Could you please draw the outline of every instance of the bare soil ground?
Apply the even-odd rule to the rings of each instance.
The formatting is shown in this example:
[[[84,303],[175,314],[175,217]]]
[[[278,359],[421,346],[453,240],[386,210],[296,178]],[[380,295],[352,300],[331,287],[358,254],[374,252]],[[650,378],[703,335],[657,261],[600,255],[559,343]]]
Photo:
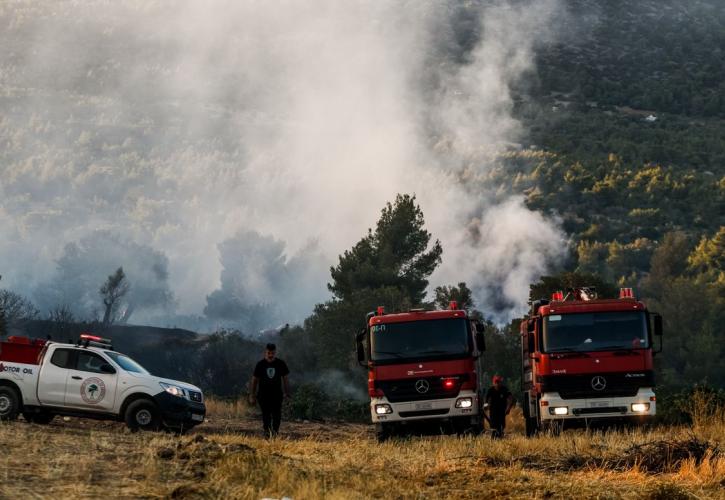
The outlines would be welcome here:
[[[521,433],[518,416],[513,417],[507,439],[492,441],[489,436],[433,436],[411,437],[378,444],[369,425],[338,423],[284,422],[281,437],[272,440],[262,439],[259,420],[215,407],[219,414],[183,437],[164,433],[130,433],[120,423],[58,418],[47,427],[19,421],[0,424],[0,498],[294,498],[482,498],[503,497],[526,498],[725,498],[725,426],[720,418],[691,427],[602,432],[568,431],[559,437],[545,436],[527,440]]]

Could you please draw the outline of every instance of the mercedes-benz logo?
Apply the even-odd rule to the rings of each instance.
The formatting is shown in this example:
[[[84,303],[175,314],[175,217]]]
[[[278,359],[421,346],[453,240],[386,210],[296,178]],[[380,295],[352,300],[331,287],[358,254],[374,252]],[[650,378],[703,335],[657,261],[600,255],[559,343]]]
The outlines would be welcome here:
[[[591,382],[591,386],[594,390],[599,391],[603,391],[606,387],[606,379],[602,376],[596,376],[592,378]]]
[[[423,379],[418,379],[415,384],[415,388],[418,393],[423,394],[428,392],[430,388],[430,384],[427,380]]]

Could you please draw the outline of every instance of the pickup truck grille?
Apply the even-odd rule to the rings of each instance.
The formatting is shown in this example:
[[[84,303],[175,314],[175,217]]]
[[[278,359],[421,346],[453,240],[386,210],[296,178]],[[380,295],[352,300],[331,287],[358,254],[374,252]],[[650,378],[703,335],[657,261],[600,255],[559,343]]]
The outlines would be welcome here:
[[[455,397],[459,394],[462,383],[467,380],[468,375],[458,375],[460,376],[442,377],[433,377],[385,381],[376,381],[375,386],[383,392],[390,402],[394,403],[412,401],[442,399]],[[416,389],[416,383],[423,381],[428,384],[428,390],[422,392]],[[452,387],[446,389],[443,385],[443,379],[453,379],[454,383]]]
[[[193,391],[189,391],[189,397],[191,401],[202,403],[202,393],[200,392]]]

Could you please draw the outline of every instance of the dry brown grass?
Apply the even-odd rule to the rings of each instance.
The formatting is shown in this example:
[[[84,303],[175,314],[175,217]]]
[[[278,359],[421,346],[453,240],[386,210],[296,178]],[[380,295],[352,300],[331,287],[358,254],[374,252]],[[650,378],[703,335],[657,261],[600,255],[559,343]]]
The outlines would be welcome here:
[[[368,425],[284,422],[282,437],[272,440],[261,439],[258,420],[248,418],[248,406],[210,402],[210,420],[192,433],[181,437],[165,434],[130,434],[119,424],[74,420],[39,426],[21,421],[0,425],[3,453],[0,459],[0,497],[98,498],[102,497],[245,498],[381,498],[725,498],[725,454],[722,450],[725,426],[718,418],[700,421],[692,428],[678,427],[598,433],[568,431],[559,437],[543,436],[527,440],[520,432],[519,415],[513,415],[508,438],[494,441],[487,436],[428,436],[376,443]]]

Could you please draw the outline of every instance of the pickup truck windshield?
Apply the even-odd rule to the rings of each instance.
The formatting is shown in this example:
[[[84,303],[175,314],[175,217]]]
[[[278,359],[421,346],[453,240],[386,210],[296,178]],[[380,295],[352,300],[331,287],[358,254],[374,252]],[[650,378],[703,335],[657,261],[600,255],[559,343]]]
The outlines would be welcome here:
[[[640,349],[649,347],[645,313],[641,311],[627,311],[623,312],[580,313],[545,316],[543,335],[544,351],[549,353],[560,352],[581,352],[626,349]]]
[[[370,328],[371,342],[371,360],[376,361],[412,361],[425,358],[436,358],[461,357],[469,354],[469,345],[467,320],[460,318],[453,318],[397,323],[391,323],[375,325]]]
[[[108,356],[122,368],[129,372],[138,373],[148,375],[151,374],[139,364],[129,357],[125,355],[116,352],[110,351],[103,351]]]

